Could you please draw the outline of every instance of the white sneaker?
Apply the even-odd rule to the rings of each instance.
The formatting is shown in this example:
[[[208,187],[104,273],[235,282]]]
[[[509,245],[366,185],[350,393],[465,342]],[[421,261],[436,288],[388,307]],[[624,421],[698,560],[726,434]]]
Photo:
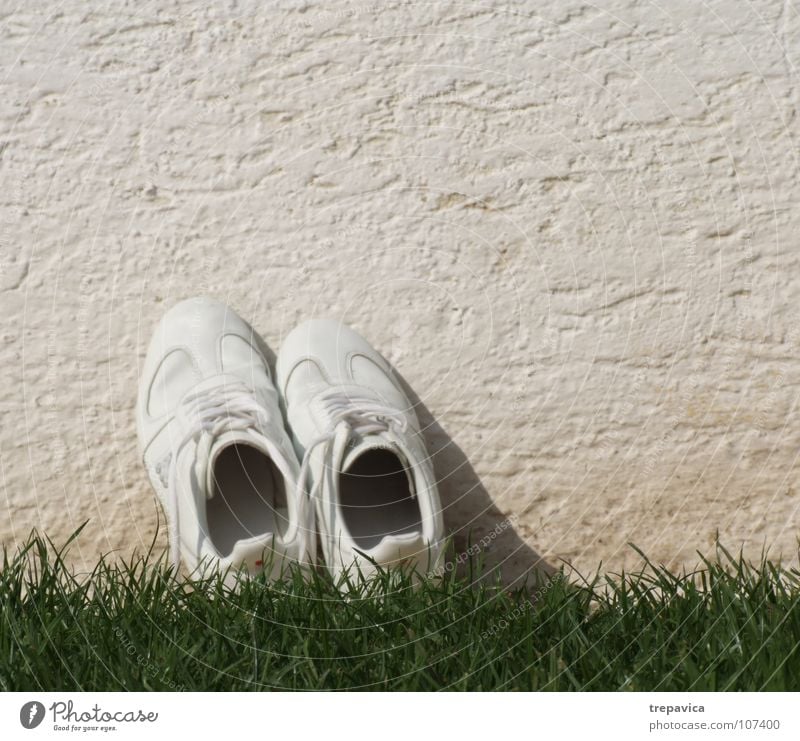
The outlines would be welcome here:
[[[277,392],[253,329],[229,307],[205,297],[181,301],[164,315],[151,340],[141,377],[137,406],[137,424],[140,447],[149,477],[168,517],[172,561],[176,574],[181,557],[190,569],[244,570],[253,575],[271,563],[271,577],[278,577],[288,563],[314,561],[316,541],[313,531],[313,512],[298,485],[300,467],[282,421]]]
[[[430,459],[426,451],[412,405],[396,381],[386,361],[359,334],[334,320],[311,320],[293,330],[283,343],[277,365],[277,378],[298,456],[304,458],[299,479],[315,504],[324,557],[335,578],[355,565],[365,577],[377,571],[372,562],[384,567],[410,563],[421,575],[436,569],[442,552],[443,527],[440,501]]]

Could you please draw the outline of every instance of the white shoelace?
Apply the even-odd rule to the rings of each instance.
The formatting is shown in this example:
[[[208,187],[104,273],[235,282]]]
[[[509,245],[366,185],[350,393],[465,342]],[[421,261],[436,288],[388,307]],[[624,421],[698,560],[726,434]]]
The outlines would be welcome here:
[[[178,412],[186,421],[187,433],[172,452],[167,486],[170,509],[170,554],[176,577],[180,562],[179,500],[177,486],[177,470],[179,457],[185,446],[192,442],[197,443],[196,463],[202,464],[196,474],[197,480],[205,484],[209,455],[214,442],[224,432],[249,430],[258,437],[265,439],[260,429],[269,419],[267,412],[254,398],[253,392],[243,383],[226,382],[187,395],[182,402]],[[206,497],[210,496],[212,492],[206,492]]]
[[[404,414],[398,410],[383,404],[370,396],[337,389],[332,389],[317,398],[330,419],[330,427],[328,431],[312,440],[306,449],[301,466],[298,482],[298,494],[305,494],[306,481],[309,475],[311,456],[318,446],[323,445],[323,470],[333,470],[338,464],[337,458],[340,454],[351,434],[364,435],[389,431],[393,428],[403,433],[407,428],[407,420]],[[321,476],[306,494],[312,502],[320,486]]]

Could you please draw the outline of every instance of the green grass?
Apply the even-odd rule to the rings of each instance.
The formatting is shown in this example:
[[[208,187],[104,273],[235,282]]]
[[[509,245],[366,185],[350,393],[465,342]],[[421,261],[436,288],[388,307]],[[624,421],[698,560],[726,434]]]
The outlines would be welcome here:
[[[121,566],[102,560],[91,575],[76,578],[64,564],[63,554],[35,534],[23,550],[5,557],[0,578],[0,690],[262,690],[266,689],[497,690],[799,690],[800,682],[800,571],[782,569],[764,559],[754,566],[718,547],[716,557],[695,573],[675,575],[650,563],[641,573],[598,578],[575,586],[560,574],[537,588],[509,592],[450,575],[414,589],[407,574],[386,574],[370,584],[355,585],[343,596],[322,572],[276,585],[245,579],[233,592],[216,579],[174,582],[160,557],[147,556]]]

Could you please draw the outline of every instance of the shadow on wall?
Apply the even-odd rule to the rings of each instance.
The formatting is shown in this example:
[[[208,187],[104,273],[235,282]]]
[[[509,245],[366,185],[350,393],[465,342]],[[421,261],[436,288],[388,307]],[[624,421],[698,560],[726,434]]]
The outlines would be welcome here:
[[[506,516],[496,507],[483,484],[461,449],[446,432],[398,371],[392,369],[412,403],[418,416],[428,450],[432,457],[443,508],[446,532],[453,539],[447,568],[456,568],[464,574],[470,553],[484,564],[484,580],[493,581],[499,572],[502,584],[509,587],[534,586],[552,576],[557,570],[524,542],[517,533],[513,516]]]

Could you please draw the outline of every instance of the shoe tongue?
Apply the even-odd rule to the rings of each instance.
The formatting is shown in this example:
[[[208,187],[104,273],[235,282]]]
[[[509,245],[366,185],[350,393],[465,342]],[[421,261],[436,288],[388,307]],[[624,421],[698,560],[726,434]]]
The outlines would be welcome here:
[[[410,490],[412,497],[416,496],[416,489],[414,479],[413,470],[406,456],[400,448],[386,437],[375,433],[364,435],[355,435],[351,437],[342,459],[341,470],[344,474],[350,469],[357,459],[365,453],[372,450],[389,451],[396,457],[406,473]]]
[[[221,433],[215,438],[209,450],[208,459],[205,474],[206,498],[211,499],[216,493],[215,470],[217,460],[219,456],[224,450],[233,445],[246,445],[253,447],[266,453],[255,437],[248,430],[234,430]]]

